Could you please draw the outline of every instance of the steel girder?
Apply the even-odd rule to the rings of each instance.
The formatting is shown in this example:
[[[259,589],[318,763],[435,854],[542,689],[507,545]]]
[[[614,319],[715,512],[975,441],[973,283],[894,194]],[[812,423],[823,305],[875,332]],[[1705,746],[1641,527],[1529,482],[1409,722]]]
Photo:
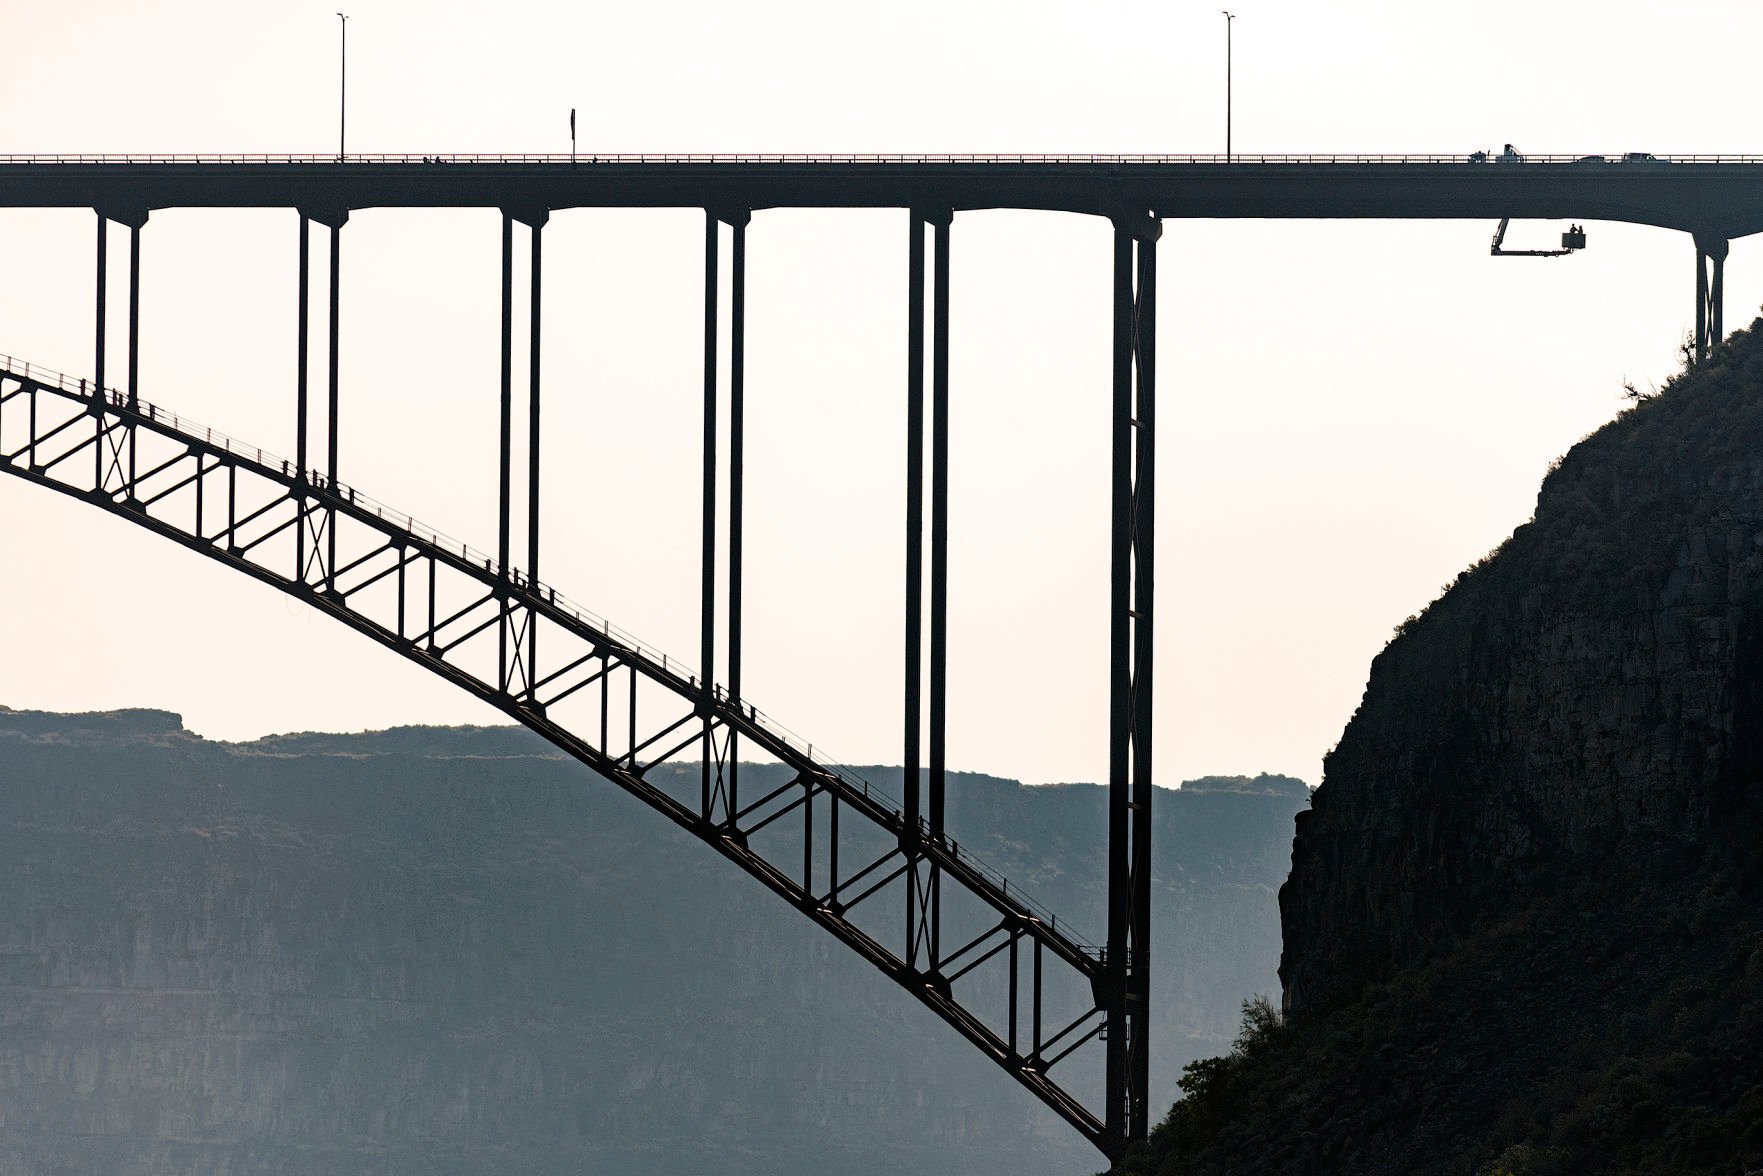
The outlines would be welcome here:
[[[1054,1080],[1053,1069],[1128,1016],[1136,1046],[1142,1029],[1116,960],[1072,935],[975,859],[878,789],[827,764],[744,702],[494,558],[457,543],[330,478],[188,422],[134,397],[19,366],[0,368],[0,470],[92,504],[300,599],[494,706],[648,804],[743,869],[915,996],[1099,1148],[1116,1155],[1122,1144],[1120,1109],[1072,1091],[1101,1085],[1093,1058],[1079,1066],[1098,1081]],[[750,802],[724,787],[737,735],[790,770],[787,783]],[[935,951],[924,944],[922,870],[934,869],[944,914]],[[711,789],[678,788],[682,773],[654,772],[705,746]],[[780,847],[776,833],[789,825],[800,833]]]

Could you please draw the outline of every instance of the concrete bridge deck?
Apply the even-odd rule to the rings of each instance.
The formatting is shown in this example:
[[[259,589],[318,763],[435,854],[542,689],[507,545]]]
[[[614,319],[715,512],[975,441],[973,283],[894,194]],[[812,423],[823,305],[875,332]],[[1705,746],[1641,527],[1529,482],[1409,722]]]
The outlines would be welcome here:
[[[1171,218],[1563,219],[1625,221],[1727,239],[1763,231],[1763,156],[1532,155],[1518,162],[1464,155],[1057,155],[579,155],[348,155],[0,156],[0,207],[88,207],[120,210],[177,207],[284,207],[342,209],[381,207],[711,207],[716,208],[829,207],[1014,208],[1105,214],[1127,211]]]

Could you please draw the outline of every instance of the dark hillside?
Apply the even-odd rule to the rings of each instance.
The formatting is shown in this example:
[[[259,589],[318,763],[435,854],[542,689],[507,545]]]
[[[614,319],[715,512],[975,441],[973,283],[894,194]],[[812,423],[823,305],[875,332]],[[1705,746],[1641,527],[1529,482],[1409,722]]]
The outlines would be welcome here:
[[[1262,1013],[1230,1059],[1188,1070],[1185,1099],[1130,1171],[1246,1173],[1745,1172],[1763,1168],[1763,408],[1763,338],[1756,324],[1665,390],[1578,445],[1544,480],[1533,520],[1403,629],[1373,665],[1363,702],[1330,758],[1310,811],[1299,814],[1291,878],[1282,890],[1284,1029]]]

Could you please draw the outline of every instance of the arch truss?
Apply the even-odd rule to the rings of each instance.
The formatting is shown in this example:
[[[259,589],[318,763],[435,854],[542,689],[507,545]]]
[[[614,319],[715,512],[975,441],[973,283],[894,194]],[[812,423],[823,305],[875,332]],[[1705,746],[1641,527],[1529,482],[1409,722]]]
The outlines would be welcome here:
[[[710,209],[705,217],[702,666],[727,665],[724,684],[640,643],[539,580],[540,327],[543,207],[503,210],[498,537],[494,553],[475,550],[369,498],[338,478],[340,274],[347,209],[300,210],[296,454],[285,460],[174,415],[141,398],[137,373],[141,209],[99,212],[96,380],[75,380],[0,357],[0,470],[94,505],[296,597],[503,711],[702,840],[904,988],[1112,1158],[1146,1133],[1151,767],[1150,725],[1156,219],[1141,213],[1114,216],[1113,513],[1109,903],[1107,943],[1090,944],[962,848],[945,824],[944,669],[947,646],[948,362],[951,209],[912,209],[908,245],[906,722],[899,798],[829,763],[745,700],[741,692],[742,481],[746,210]],[[104,383],[108,238],[112,222],[128,227],[127,375],[121,392]],[[328,248],[329,313],[314,332],[309,261],[317,225]],[[758,789],[740,777],[742,756],[783,763],[784,783]],[[530,251],[526,322],[517,322],[513,281],[517,246]],[[514,433],[526,429],[524,537],[512,525],[518,493]],[[309,406],[324,396],[324,436],[309,448]],[[314,388],[307,358],[322,333],[323,388]],[[527,387],[515,384],[517,339],[526,353]],[[717,568],[718,524],[726,525],[727,566]]]

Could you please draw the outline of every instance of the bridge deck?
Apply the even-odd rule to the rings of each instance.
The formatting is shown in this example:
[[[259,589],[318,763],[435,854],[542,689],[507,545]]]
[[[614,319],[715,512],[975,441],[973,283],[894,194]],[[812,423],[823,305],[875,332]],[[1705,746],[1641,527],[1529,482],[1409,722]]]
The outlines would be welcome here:
[[[1147,210],[1165,218],[1543,218],[1624,221],[1730,238],[1763,231],[1763,156],[1530,156],[1522,162],[1472,161],[1467,155],[1181,156],[1133,155],[583,155],[572,161],[568,155],[352,155],[347,157],[290,155],[0,156],[0,207],[91,207],[125,211],[171,207],[300,207],[310,209],[389,207],[729,207],[918,207],[1039,209],[1089,213]]]

